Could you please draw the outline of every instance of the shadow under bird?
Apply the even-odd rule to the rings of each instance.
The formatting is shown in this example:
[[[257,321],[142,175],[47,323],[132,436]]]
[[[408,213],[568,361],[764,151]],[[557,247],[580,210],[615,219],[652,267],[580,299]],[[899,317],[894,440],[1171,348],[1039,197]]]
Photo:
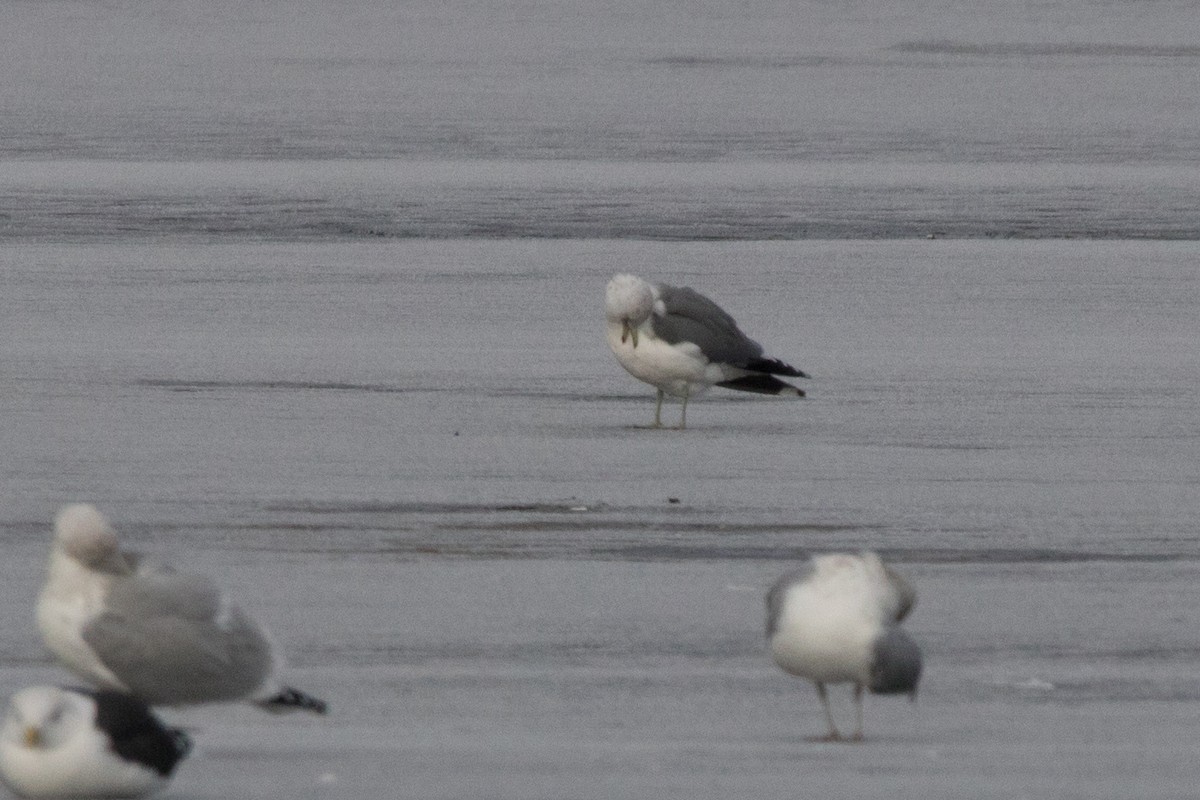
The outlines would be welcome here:
[[[829,733],[818,741],[844,741],[835,724],[826,691],[826,683],[852,683],[857,725],[848,740],[861,742],[863,735],[862,695],[864,688],[879,694],[907,693],[915,700],[922,667],[921,649],[899,625],[915,605],[916,595],[910,584],[869,550],[860,554],[831,554],[814,556],[804,568],[781,577],[767,592],[767,636],[770,652],[776,664],[788,673],[815,682],[825,715]]]
[[[34,685],[11,696],[0,732],[0,778],[15,793],[24,798],[138,797],[164,789],[180,761],[190,752],[191,741],[183,731],[165,726],[142,701],[122,692]]]
[[[116,534],[104,516],[91,505],[77,504],[64,507],[56,517],[54,539],[46,578],[37,605],[37,622],[45,644],[66,667],[98,687],[132,693],[150,705],[176,705],[245,700],[271,711],[299,709],[325,714],[326,702],[278,682],[279,661],[267,632],[209,578],[183,572],[119,548]]]
[[[607,342],[620,363],[634,377],[657,388],[654,427],[662,427],[661,412],[664,394],[682,398],[680,430],[686,427],[687,400],[714,386],[760,394],[805,397],[804,391],[776,377],[808,378],[807,374],[778,359],[765,357],[762,345],[745,335],[732,317],[712,300],[690,288],[653,284],[631,274],[617,274],[607,284],[605,305]]]

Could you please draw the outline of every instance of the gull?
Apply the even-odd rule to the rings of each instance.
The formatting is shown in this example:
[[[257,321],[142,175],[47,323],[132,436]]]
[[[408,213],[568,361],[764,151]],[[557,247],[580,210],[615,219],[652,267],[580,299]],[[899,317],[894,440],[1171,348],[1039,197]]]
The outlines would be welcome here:
[[[15,793],[25,798],[104,797],[136,797],[164,789],[179,762],[190,752],[191,741],[183,731],[166,727],[143,702],[126,693],[35,685],[21,690],[12,696],[0,731],[0,778]]]
[[[37,622],[45,644],[66,667],[98,687],[131,693],[151,705],[182,705],[245,699],[271,711],[302,709],[324,714],[327,704],[300,691],[280,684],[276,675],[279,664],[268,634],[209,578],[181,572],[119,548],[116,533],[95,506],[76,504],[64,507],[55,518],[55,534],[47,574],[37,605]]]
[[[685,429],[687,401],[713,385],[754,393],[805,397],[804,391],[774,376],[808,378],[803,372],[779,360],[763,357],[763,347],[745,335],[731,316],[710,299],[690,288],[653,284],[631,274],[617,274],[607,284],[605,305],[607,342],[623,367],[634,377],[657,388],[654,428],[662,427],[661,410],[665,393],[682,399],[680,430]]]
[[[782,576],[767,592],[767,637],[772,658],[783,671],[815,682],[830,732],[818,741],[842,741],[829,705],[826,683],[852,682],[857,726],[849,741],[863,740],[862,689],[881,694],[908,693],[914,700],[921,671],[921,652],[917,645],[898,625],[911,610],[917,598],[913,587],[871,551],[856,554],[827,554],[813,557],[803,569]]]

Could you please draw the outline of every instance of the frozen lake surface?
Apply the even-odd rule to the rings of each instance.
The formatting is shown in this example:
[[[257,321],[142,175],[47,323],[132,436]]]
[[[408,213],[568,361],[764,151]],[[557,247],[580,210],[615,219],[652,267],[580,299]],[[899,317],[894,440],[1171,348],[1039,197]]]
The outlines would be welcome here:
[[[220,576],[273,627],[293,659],[295,682],[332,701],[330,719],[279,718],[228,706],[170,714],[197,729],[199,747],[171,790],[178,797],[467,797],[762,796],[796,790],[867,797],[1181,797],[1198,777],[1190,751],[1200,691],[1195,679],[1197,582],[1197,317],[1200,299],[1190,243],[928,241],[745,243],[411,241],[344,244],[16,244],[3,248],[4,430],[4,595],[2,690],[58,676],[34,635],[31,613],[55,507],[76,498],[99,501],[134,544]],[[813,689],[776,671],[762,648],[762,592],[807,551],[876,547],[902,566],[922,595],[909,626],[928,654],[920,702],[868,698],[868,745],[853,747],[805,743],[822,725]],[[648,430],[653,393],[624,374],[603,344],[600,299],[609,274],[631,268],[711,289],[773,351],[813,373],[805,402],[714,392],[693,405],[688,432]]]
[[[198,740],[167,795],[182,798],[688,798],[1179,798],[1195,794],[1200,579],[1200,349],[1199,109],[1181,94],[1200,62],[1190,6],[1063,1],[1013,8],[973,2],[527,3],[432,2],[105,4],[67,1],[0,5],[0,409],[0,600],[0,693],[63,678],[37,639],[32,616],[56,508],[72,500],[98,503],[132,545],[220,578],[276,633],[296,684],[332,702],[330,718],[276,717],[233,706],[164,711]],[[776,670],[763,648],[763,592],[809,552],[875,547],[915,583],[921,599],[907,625],[927,654],[920,701],[868,697],[863,746],[811,744],[824,725],[813,688]],[[654,392],[622,372],[603,342],[602,288],[617,270],[696,287],[718,299],[769,352],[813,374],[804,402],[713,392],[691,405],[688,432],[649,430]]]
[[[0,6],[0,72],[0,237],[46,239],[180,235],[302,239],[385,237],[631,237],[669,240],[917,237],[1198,238],[1200,108],[1178,87],[1191,85],[1200,62],[1187,5],[1056,0],[1012,9],[977,0],[704,2],[619,0],[599,4],[534,0],[498,7],[472,0],[396,4],[379,0],[277,2],[105,6],[67,0]]]

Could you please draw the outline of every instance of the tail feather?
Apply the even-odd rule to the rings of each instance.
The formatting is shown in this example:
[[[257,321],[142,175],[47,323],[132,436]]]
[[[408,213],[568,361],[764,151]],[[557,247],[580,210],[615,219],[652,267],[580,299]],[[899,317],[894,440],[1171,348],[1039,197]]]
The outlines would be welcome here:
[[[324,701],[291,687],[284,687],[275,695],[257,702],[260,706],[269,711],[280,712],[295,710],[305,710],[320,714],[326,714],[328,710],[328,704]]]
[[[759,358],[741,366],[746,370],[771,375],[780,375],[788,377],[806,378],[811,377],[799,369],[777,359]]]
[[[770,375],[760,373],[745,376],[716,384],[721,387],[736,390],[769,395],[792,394],[798,397],[806,397],[804,391]]]

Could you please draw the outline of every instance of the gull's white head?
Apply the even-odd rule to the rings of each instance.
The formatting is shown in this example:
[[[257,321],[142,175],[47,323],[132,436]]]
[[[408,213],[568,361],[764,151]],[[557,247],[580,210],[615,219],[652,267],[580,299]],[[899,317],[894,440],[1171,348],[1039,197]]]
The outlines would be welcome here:
[[[607,284],[605,308],[606,317],[610,324],[622,325],[621,342],[629,338],[635,348],[638,343],[637,328],[649,318],[653,312],[655,299],[653,287],[642,279],[630,274],[617,274]]]
[[[0,734],[0,738],[7,747],[16,747],[34,750],[53,750],[61,747],[78,733],[83,725],[89,724],[94,715],[94,706],[82,695],[51,686],[36,686],[21,690],[11,697]]]
[[[55,546],[67,555],[89,568],[95,569],[113,565],[121,560],[116,533],[103,515],[91,504],[72,504],[61,509],[55,519]]]

